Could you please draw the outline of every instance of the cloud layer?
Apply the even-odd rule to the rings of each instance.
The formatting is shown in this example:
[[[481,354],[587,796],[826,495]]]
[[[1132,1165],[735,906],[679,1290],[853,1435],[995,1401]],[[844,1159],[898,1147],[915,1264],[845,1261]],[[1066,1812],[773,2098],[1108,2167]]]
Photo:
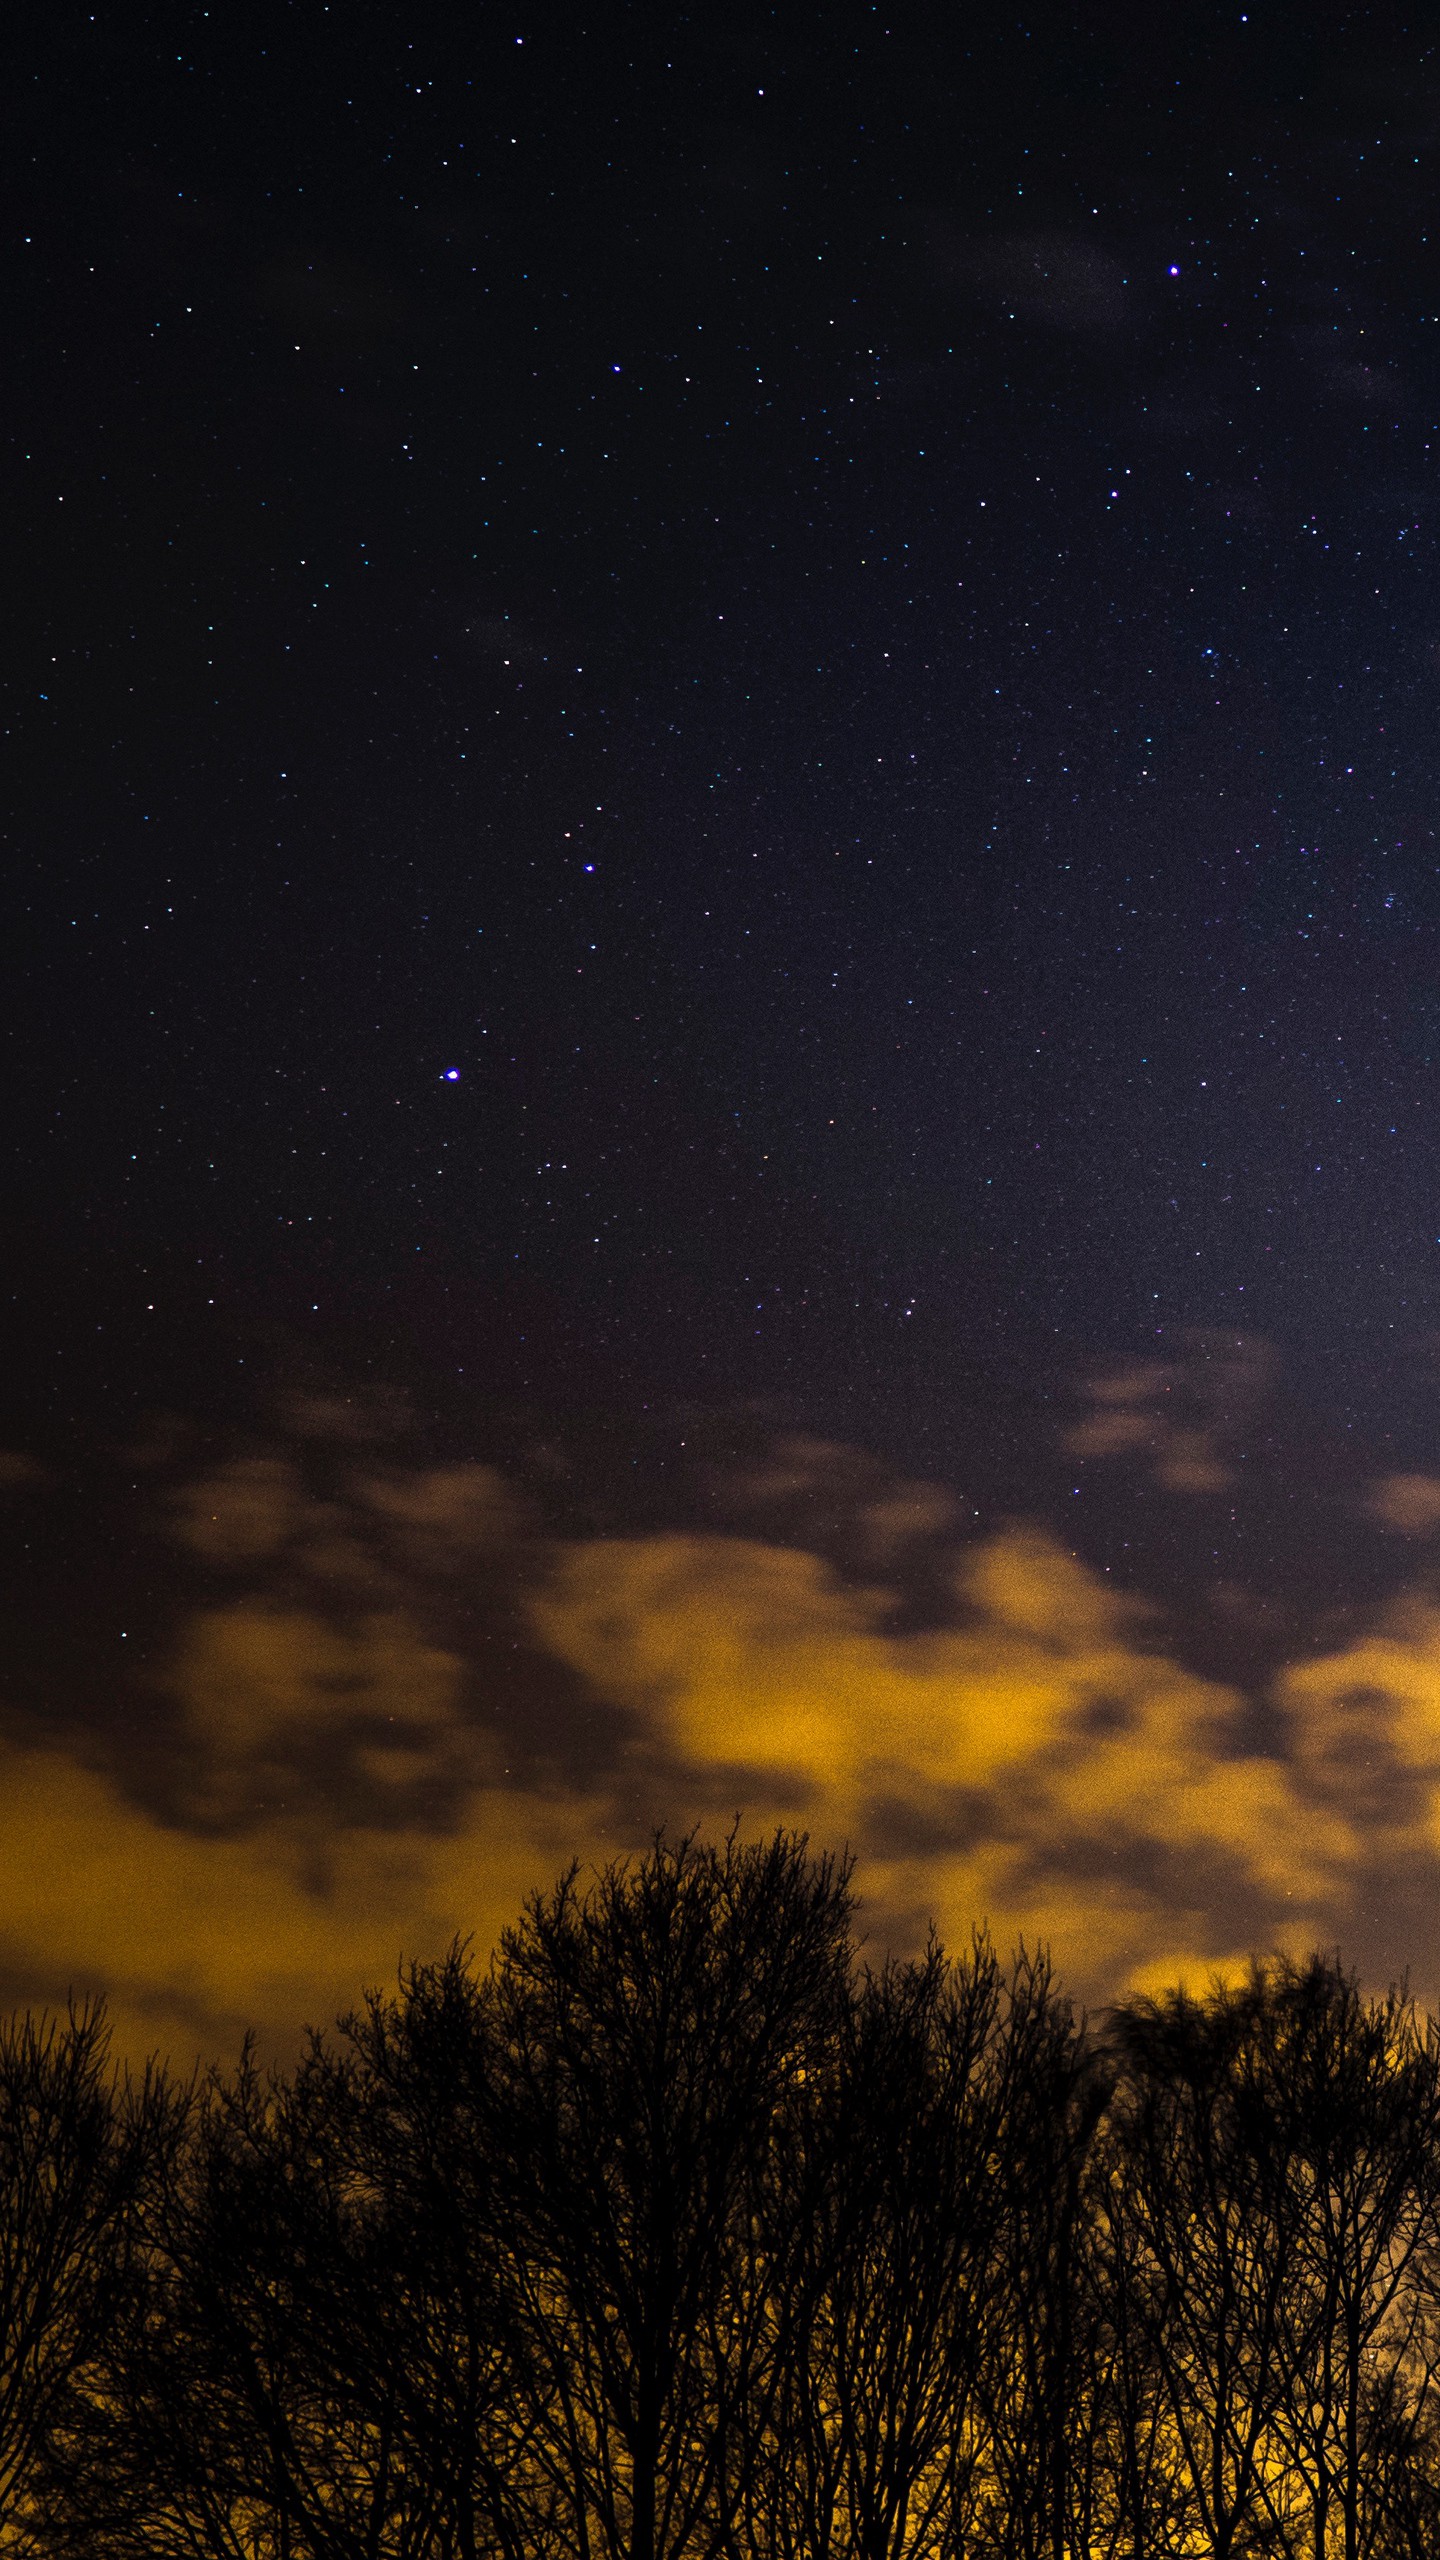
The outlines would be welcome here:
[[[1260,1699],[1187,1666],[1158,1617],[1033,1524],[977,1535],[953,1492],[889,1479],[873,1460],[814,1441],[785,1442],[725,1493],[739,1525],[619,1536],[555,1535],[492,1469],[401,1467],[334,1435],[246,1454],[170,1489],[170,1535],[197,1580],[152,1670],[147,1750],[0,1742],[0,1967],[16,1997],[105,1989],[129,2050],[228,2050],[252,2021],[272,2048],[458,1932],[488,1945],[529,1888],[564,1864],[639,1843],[654,1824],[792,1821],[854,1850],[872,1945],[913,1945],[932,1917],[951,1940],[987,1919],[1001,1940],[1049,1938],[1067,1977],[1088,1996],[1240,1961],[1251,1947],[1339,1941],[1374,1973],[1411,1965],[1420,1988],[1440,1986],[1440,1607],[1418,1588],[1399,1595],[1354,1638],[1292,1664]],[[1212,1365],[1213,1394],[1173,1376],[1126,1374],[1096,1387],[1084,1430],[1090,1455],[1123,1455],[1190,1495],[1227,1469],[1220,1407],[1251,1402],[1255,1370],[1244,1354]],[[1370,1507],[1402,1529],[1433,1525],[1410,1479],[1374,1489]],[[828,1485],[829,1536],[803,1526],[818,1485]]]

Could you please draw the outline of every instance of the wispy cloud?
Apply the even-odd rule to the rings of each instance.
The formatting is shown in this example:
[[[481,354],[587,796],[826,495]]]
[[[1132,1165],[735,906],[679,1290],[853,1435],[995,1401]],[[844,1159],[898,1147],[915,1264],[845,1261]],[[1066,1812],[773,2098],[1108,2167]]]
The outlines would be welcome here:
[[[1377,1479],[1369,1489],[1366,1506],[1372,1517],[1384,1526],[1414,1538],[1430,1538],[1440,1531],[1440,1477],[1420,1472],[1394,1473]]]
[[[1076,1457],[1139,1460],[1158,1485],[1174,1492],[1223,1493],[1235,1480],[1235,1457],[1270,1384],[1274,1365],[1270,1347],[1254,1338],[1229,1333],[1196,1331],[1185,1336],[1174,1351],[1162,1356],[1131,1361],[1091,1378],[1085,1390],[1086,1413],[1066,1435],[1065,1445]]]

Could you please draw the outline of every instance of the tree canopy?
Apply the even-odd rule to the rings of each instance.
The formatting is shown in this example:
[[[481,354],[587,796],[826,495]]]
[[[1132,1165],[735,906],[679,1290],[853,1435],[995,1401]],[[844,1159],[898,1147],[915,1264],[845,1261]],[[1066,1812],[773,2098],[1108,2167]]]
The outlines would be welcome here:
[[[965,1951],[867,1967],[856,1946],[849,1868],[782,1831],[757,1845],[686,1838],[535,1894],[488,1962],[459,1945],[309,2042],[293,2070],[216,2069],[186,2085],[111,2071],[101,2010],[14,2019],[0,2035],[0,2546],[59,2560],[715,2560],[1250,2560],[1420,2560],[1440,2539],[1440,2045],[1403,1989],[1368,1998],[1335,1954],[1257,1961],[1246,1978],[1081,2018],[1035,1951],[1003,1961],[982,1933]]]

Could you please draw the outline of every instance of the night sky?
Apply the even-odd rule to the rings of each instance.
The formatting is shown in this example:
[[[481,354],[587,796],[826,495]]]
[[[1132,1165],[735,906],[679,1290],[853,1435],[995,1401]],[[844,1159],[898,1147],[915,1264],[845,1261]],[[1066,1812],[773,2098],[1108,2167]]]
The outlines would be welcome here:
[[[485,1943],[532,1883],[671,1824],[792,1820],[856,1848],[872,1942],[1040,1933],[1088,1997],[1318,1941],[1440,1995],[1440,260],[1440,53],[1424,11],[1259,7],[382,9],[298,5],[38,13],[12,36],[5,109],[4,1049],[7,1555],[0,1718],[0,1987],[21,1998],[107,1988],[124,2038],[208,2049],[321,2014],[461,1928]]]

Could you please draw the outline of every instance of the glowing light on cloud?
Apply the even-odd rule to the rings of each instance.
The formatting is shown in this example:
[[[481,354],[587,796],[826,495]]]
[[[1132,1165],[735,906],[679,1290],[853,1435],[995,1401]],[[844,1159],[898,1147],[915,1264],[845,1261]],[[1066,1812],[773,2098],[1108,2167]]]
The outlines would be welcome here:
[[[162,1721],[143,1769],[95,1739],[67,1750],[0,1744],[0,1963],[8,1990],[25,1999],[105,1987],[131,2049],[230,2046],[252,2019],[274,2045],[458,1932],[489,1942],[531,1886],[565,1864],[643,1841],[653,1823],[802,1821],[818,1839],[853,1844],[872,1944],[913,1945],[932,1915],[952,1940],[986,1917],[1001,1939],[1048,1937],[1068,1978],[1089,1997],[1237,1961],[1251,1947],[1343,1942],[1370,1966],[1440,1979],[1434,1924],[1415,1919],[1440,1882],[1440,1609],[1421,1595],[1395,1599],[1362,1634],[1289,1669],[1276,1684],[1266,1749],[1253,1742],[1253,1699],[1188,1667],[1153,1614],[1035,1527],[965,1537],[962,1508],[943,1487],[892,1483],[857,1453],[822,1453],[858,1566],[844,1575],[793,1524],[784,1535],[553,1536],[493,1469],[385,1464],[339,1413],[306,1422],[329,1433],[323,1483],[295,1445],[250,1455],[175,1489],[173,1533],[205,1585],[178,1616],[156,1684]],[[782,1504],[822,1461],[798,1442],[749,1477],[748,1498]],[[941,1578],[922,1623],[905,1603],[903,1561],[920,1541]],[[1409,1878],[1390,1946],[1368,1887],[1380,1873]]]

